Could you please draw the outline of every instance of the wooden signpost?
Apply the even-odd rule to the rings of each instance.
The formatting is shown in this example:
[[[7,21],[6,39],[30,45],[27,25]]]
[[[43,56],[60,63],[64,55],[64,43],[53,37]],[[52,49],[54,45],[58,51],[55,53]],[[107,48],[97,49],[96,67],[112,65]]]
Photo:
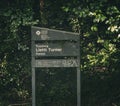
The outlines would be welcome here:
[[[77,69],[77,106],[80,106],[80,45],[79,47],[80,41],[79,34],[77,33],[73,33],[64,31],[54,30],[46,28],[34,27],[33,25],[31,28],[31,48],[31,54],[32,58],[31,62],[32,70],[32,106],[36,106],[35,89],[35,69],[38,68],[57,68],[61,67],[65,68],[74,67]]]

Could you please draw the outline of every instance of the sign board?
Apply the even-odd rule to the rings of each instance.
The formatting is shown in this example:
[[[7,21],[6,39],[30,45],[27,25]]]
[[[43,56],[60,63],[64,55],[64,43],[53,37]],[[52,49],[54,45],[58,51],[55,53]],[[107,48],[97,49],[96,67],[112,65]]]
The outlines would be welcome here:
[[[67,67],[67,68],[71,67],[75,67],[77,70],[77,106],[80,106],[80,56],[79,35],[78,33],[67,32],[65,31],[55,30],[46,28],[34,27],[35,26],[31,27],[31,53],[32,59],[31,63],[32,67],[32,106],[36,106],[35,99],[35,72],[36,68],[58,68],[63,67],[63,68]]]
[[[34,42],[32,46],[33,46],[33,48],[32,55],[37,57],[46,56],[77,56],[78,54],[79,49],[78,48],[77,43],[72,42],[68,42],[64,41],[66,42],[36,42],[38,43]]]

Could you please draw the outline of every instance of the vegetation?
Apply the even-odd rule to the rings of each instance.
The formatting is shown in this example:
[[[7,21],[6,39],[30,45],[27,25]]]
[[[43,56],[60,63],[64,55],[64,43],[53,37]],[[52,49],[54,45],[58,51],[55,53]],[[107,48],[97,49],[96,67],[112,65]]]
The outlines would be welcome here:
[[[80,40],[81,56],[81,77],[82,93],[81,91],[82,99],[82,106],[120,106],[120,85],[119,83],[120,79],[119,75],[120,75],[120,22],[120,4],[119,0],[84,0],[38,0],[14,0],[10,1],[6,0],[1,0],[0,7],[0,106],[12,106],[16,104],[21,105],[19,106],[26,105],[24,106],[31,105],[31,66],[30,62],[31,58],[30,47],[31,43],[30,36],[30,27],[33,25],[50,28],[63,30],[76,32],[80,33],[81,41]],[[64,83],[61,94],[57,99],[58,99],[67,92],[63,88],[67,88],[67,83]],[[57,77],[53,77],[54,80],[53,87],[58,87],[58,84],[61,84],[61,82],[57,82]],[[50,97],[54,97],[54,91],[52,94],[48,93]],[[75,97],[73,96],[68,101]],[[60,102],[64,104],[64,102]],[[59,106],[62,104],[58,104]]]

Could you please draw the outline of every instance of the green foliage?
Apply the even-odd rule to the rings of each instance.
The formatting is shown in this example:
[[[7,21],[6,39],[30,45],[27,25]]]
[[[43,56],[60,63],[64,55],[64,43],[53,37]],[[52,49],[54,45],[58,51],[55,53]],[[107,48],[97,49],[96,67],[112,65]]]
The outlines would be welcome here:
[[[23,4],[19,4],[23,2],[20,2],[17,4],[16,5],[17,0],[15,3],[11,3],[7,2],[8,4],[4,3],[7,1],[3,1],[3,4],[0,6],[4,6],[7,8],[2,8],[0,11],[0,35],[0,79],[0,96],[1,94],[0,101],[1,105],[7,105],[15,103],[19,103],[20,101],[24,102],[28,102],[30,101],[29,99],[31,96],[31,78],[30,59],[30,26],[36,24],[37,22],[37,20],[33,20],[33,13],[31,5],[25,5],[27,6],[21,9],[21,7],[18,7],[22,5]]]
[[[84,3],[80,4],[76,4],[79,6],[77,6],[71,10],[70,9],[66,12],[70,11],[72,15],[71,22],[74,30],[76,31],[80,29],[81,39],[81,55],[84,55],[82,59],[81,57],[83,63],[82,64],[82,70],[86,70],[86,68],[90,68],[88,69],[91,70],[91,68],[98,67],[103,67],[105,66],[107,70],[112,71],[110,70],[114,70],[114,64],[112,64],[111,65],[111,60],[114,59],[113,55],[120,52],[118,48],[119,48],[118,44],[120,39],[118,37],[120,31],[119,24],[119,18],[118,18],[120,13],[118,5],[114,4],[111,4],[111,2],[107,2],[106,0],[101,0],[103,1],[89,2]],[[65,8],[64,6],[64,11],[66,11],[66,8],[68,9],[68,7]],[[119,56],[118,58],[117,62],[119,60]],[[111,66],[112,65],[113,65],[113,67]],[[96,6],[97,4],[97,8]]]

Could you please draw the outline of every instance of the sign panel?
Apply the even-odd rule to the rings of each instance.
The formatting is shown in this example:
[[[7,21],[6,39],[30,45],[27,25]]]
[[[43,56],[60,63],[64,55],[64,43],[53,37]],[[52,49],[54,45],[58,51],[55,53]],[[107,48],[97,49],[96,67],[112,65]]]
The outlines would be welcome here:
[[[34,67],[38,68],[41,67],[42,68],[47,67],[45,68],[49,67],[47,68],[52,67],[57,67],[55,68],[60,67],[78,67],[78,60],[76,59],[48,59],[44,60],[46,59],[42,60],[37,60],[39,59],[35,60],[33,68]]]
[[[44,40],[42,41],[46,40],[45,41],[49,40],[47,41],[52,40],[60,40],[58,41],[63,40],[74,40],[75,41],[79,39],[79,34],[77,33],[73,33],[64,31],[54,30],[46,28],[32,27],[32,33],[33,37],[32,35],[32,40],[40,40],[38,41]]]
[[[78,54],[79,49],[78,48],[77,43],[71,42],[54,42],[56,43],[52,42],[46,42],[48,43],[44,42],[46,43],[41,42],[43,43],[33,43],[32,57],[33,56],[39,57],[52,56],[77,56]]]

